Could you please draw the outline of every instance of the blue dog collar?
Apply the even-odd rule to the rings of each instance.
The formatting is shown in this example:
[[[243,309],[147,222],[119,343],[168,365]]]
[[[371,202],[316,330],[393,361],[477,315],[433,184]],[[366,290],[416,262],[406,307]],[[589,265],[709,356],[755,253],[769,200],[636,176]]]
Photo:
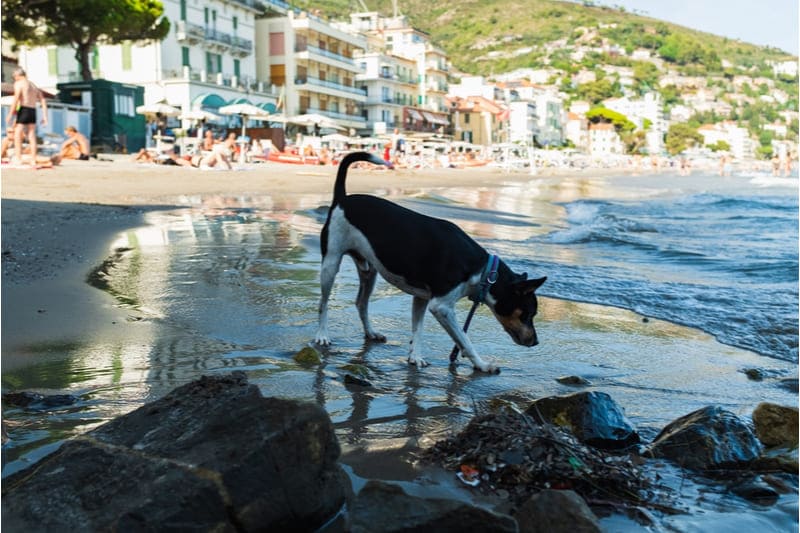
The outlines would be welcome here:
[[[490,285],[493,285],[498,280],[499,257],[493,254],[490,254],[488,261],[483,273],[479,291],[477,295],[473,300],[478,303],[483,303],[484,301]]]

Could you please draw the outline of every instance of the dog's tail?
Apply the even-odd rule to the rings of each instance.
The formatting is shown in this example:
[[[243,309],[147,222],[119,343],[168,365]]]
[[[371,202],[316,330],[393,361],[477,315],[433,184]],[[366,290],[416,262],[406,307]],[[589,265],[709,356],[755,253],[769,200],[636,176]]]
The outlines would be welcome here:
[[[346,196],[345,182],[348,168],[351,164],[362,161],[367,161],[379,165],[385,165],[391,167],[390,163],[370,153],[361,151],[348,154],[341,160],[338,166],[337,176],[334,188],[334,192],[332,206],[340,203]]]

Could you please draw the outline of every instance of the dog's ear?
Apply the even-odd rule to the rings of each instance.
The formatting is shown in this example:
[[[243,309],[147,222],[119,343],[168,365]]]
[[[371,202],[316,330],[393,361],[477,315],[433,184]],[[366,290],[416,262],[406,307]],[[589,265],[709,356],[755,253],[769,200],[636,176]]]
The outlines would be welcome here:
[[[528,280],[524,279],[514,283],[514,287],[516,291],[520,294],[524,295],[531,294],[537,289],[547,280],[546,276],[541,278]]]

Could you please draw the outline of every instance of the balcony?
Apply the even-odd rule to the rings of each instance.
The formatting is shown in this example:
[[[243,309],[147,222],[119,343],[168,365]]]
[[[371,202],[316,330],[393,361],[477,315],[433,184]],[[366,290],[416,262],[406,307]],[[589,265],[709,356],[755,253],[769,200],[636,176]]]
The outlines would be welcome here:
[[[355,99],[366,99],[366,90],[346,85],[339,83],[306,76],[307,77],[295,78],[295,85],[299,88],[304,88],[337,96],[341,96],[353,98],[360,97]],[[328,89],[330,91],[319,91],[319,88]],[[338,94],[334,91],[337,91],[344,94]]]
[[[178,42],[189,44],[197,44],[204,41],[206,37],[206,33],[204,27],[199,25],[190,23],[186,21],[178,21],[176,28],[176,38]]]
[[[314,60],[320,63],[337,67],[353,72],[360,73],[361,69],[352,58],[311,45],[298,43],[295,47],[295,52],[299,54],[298,59]]]
[[[231,50],[233,45],[233,37],[229,34],[218,31],[210,28],[205,28],[205,35],[206,45],[211,48],[221,52],[227,52]]]
[[[232,47],[231,52],[233,56],[243,57],[247,56],[251,54],[253,50],[253,41],[236,36],[232,36]]]

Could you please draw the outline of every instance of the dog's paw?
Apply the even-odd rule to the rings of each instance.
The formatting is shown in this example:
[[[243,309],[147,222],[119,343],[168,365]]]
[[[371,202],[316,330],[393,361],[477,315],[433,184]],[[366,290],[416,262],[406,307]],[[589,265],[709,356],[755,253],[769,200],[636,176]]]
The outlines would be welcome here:
[[[500,368],[493,364],[485,363],[481,365],[474,365],[474,369],[481,372],[491,374],[500,374]]]
[[[325,334],[322,334],[318,333],[315,338],[314,341],[317,345],[322,346],[330,346],[331,342],[330,338]]]
[[[423,368],[430,365],[429,364],[425,359],[424,359],[420,357],[414,356],[413,355],[408,357],[408,363],[412,365],[416,366],[419,368]]]
[[[372,331],[366,333],[365,336],[366,339],[373,342],[383,343],[387,342],[386,336],[382,334],[377,332]]]

